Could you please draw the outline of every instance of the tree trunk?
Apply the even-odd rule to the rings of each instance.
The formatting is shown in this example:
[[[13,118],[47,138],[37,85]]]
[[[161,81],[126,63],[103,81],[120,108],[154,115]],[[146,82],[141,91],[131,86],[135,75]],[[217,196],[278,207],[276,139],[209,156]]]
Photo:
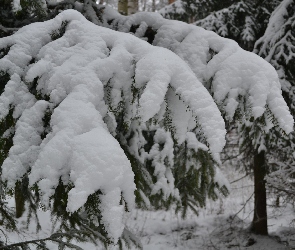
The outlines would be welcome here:
[[[155,12],[156,10],[156,0],[152,0],[152,12]]]
[[[266,196],[266,194],[265,180],[264,179],[266,174],[265,155],[265,151],[259,152],[261,153],[256,152],[254,156],[254,215],[251,228],[251,231],[257,234],[266,235],[268,235],[267,220]]]
[[[128,0],[119,0],[118,3],[118,12],[123,15],[127,15],[128,13]]]
[[[24,212],[25,210],[25,198],[23,193],[22,184],[21,182],[17,182],[15,186],[15,205],[16,215],[15,213],[16,218],[20,218]]]
[[[131,15],[138,12],[138,0],[129,0],[128,3],[128,15]]]

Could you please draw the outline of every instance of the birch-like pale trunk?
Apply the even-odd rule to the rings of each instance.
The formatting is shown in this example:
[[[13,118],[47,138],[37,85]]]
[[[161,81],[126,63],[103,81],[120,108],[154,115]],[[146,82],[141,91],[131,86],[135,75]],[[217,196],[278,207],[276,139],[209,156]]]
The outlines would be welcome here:
[[[129,0],[128,3],[128,15],[131,15],[137,12],[138,12],[138,0]]]

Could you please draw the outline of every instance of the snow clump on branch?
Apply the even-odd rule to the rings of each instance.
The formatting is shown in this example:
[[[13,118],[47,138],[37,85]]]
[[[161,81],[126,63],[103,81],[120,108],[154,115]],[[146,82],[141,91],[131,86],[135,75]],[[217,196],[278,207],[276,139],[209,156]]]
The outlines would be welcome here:
[[[244,107],[248,107],[252,116],[256,119],[267,113],[269,108],[271,112],[277,120],[279,125],[286,133],[290,133],[293,129],[293,119],[285,102],[281,94],[281,87],[278,76],[274,68],[269,64],[253,53],[247,52],[240,48],[236,42],[232,40],[223,38],[213,32],[207,31],[200,27],[189,25],[179,21],[167,20],[157,13],[139,13],[129,16],[122,16],[110,8],[104,7],[100,25],[118,30],[124,32],[133,32],[136,36],[145,40],[148,38],[153,45],[166,48],[172,51],[185,61],[199,79],[212,95],[221,110],[225,115],[225,120],[232,120],[237,110],[242,110],[246,111]]]
[[[21,29],[14,35],[0,40],[0,49],[5,52],[0,60],[0,70],[2,75],[9,74],[11,79],[6,83],[0,98],[0,116],[2,120],[11,113],[16,122],[13,135],[13,145],[10,149],[9,154],[2,166],[2,179],[7,182],[9,187],[13,188],[15,183],[27,174],[31,186],[37,183],[44,203],[48,203],[60,181],[65,185],[69,184],[73,187],[69,192],[67,208],[68,212],[75,212],[84,205],[90,195],[100,190],[102,221],[111,239],[116,242],[124,229],[123,222],[124,207],[121,203],[122,198],[130,210],[134,205],[134,176],[129,161],[119,143],[115,138],[117,125],[114,115],[124,100],[125,126],[132,126],[132,122],[145,127],[145,123],[155,118],[161,120],[161,112],[165,111],[167,90],[171,96],[178,96],[191,111],[191,116],[196,117],[213,153],[218,153],[224,145],[224,122],[216,105],[208,92],[185,62],[172,52],[166,49],[154,47],[132,35],[120,33],[92,24],[76,11],[69,10],[63,12],[52,20],[42,23],[35,23]],[[161,163],[155,171],[159,178],[158,186],[153,191],[166,190],[164,186],[173,184],[173,178],[168,170],[160,168]],[[157,132],[156,142],[160,144],[167,142],[169,134]],[[160,152],[154,147],[150,154]],[[167,155],[171,150],[167,143]],[[137,94],[130,89],[139,90]]]

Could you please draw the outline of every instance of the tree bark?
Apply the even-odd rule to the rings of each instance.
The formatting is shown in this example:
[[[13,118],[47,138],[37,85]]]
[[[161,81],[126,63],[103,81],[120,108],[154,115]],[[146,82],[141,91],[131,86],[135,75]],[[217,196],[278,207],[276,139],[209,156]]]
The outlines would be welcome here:
[[[130,15],[134,14],[138,12],[138,0],[129,0],[128,3],[128,15]]]
[[[127,15],[128,13],[128,0],[118,0],[118,12],[123,15]]]
[[[16,218],[20,218],[24,212],[25,210],[25,198],[24,196],[21,182],[17,182],[15,186],[15,205],[16,215],[15,213]]]
[[[251,228],[251,231],[257,234],[264,235],[268,235],[267,220],[266,194],[265,180],[264,179],[266,174],[265,153],[264,151],[260,152],[261,153],[256,152],[254,156],[254,215]]]

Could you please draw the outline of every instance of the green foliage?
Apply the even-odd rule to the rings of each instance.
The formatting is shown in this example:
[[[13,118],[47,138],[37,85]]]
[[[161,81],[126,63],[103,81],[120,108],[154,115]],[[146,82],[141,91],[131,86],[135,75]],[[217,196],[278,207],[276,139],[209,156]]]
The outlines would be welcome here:
[[[2,166],[3,162],[6,158],[8,155],[9,151],[13,144],[13,139],[15,122],[16,122],[14,118],[13,117],[13,109],[11,108],[9,112],[5,118],[0,121],[0,166]],[[5,198],[7,194],[7,190],[4,183],[3,183],[1,179],[0,184],[0,224],[4,226],[9,230],[13,229],[15,230],[16,229],[16,225],[14,219],[14,215],[9,207],[7,207],[5,200]],[[5,132],[6,136],[3,136]],[[1,168],[0,171],[2,172]]]
[[[42,0],[20,0],[21,9],[17,10],[13,10],[13,0],[0,0],[0,37],[2,37],[10,35],[14,32],[19,28],[34,22],[47,20],[47,13],[46,2]]]
[[[278,1],[269,1],[273,4],[271,4],[267,1],[260,2],[252,1],[239,1],[234,3],[227,8],[223,9],[222,8],[217,11],[212,13],[205,18],[196,22],[196,25],[200,26],[204,28],[215,32],[221,36],[235,40],[240,46],[246,50],[251,51],[253,50],[255,42],[263,35],[266,29],[270,15],[276,6]]]
[[[124,89],[120,89],[120,100],[114,104],[112,96],[114,85],[111,77],[104,85],[104,100],[107,106],[107,113],[104,120],[112,134],[120,144],[131,164],[132,169],[135,175],[135,182],[137,189],[135,193],[137,206],[146,209],[166,209],[176,204],[176,212],[181,211],[183,218],[189,209],[198,214],[198,207],[204,207],[208,197],[216,200],[218,191],[225,195],[229,192],[225,186],[219,186],[214,177],[216,173],[216,163],[209,152],[201,149],[196,151],[188,147],[186,141],[179,145],[177,140],[175,127],[168,98],[164,100],[165,111],[163,117],[158,116],[153,118],[144,124],[138,116],[130,118],[130,108],[138,108],[140,96],[144,90],[136,87],[134,74],[130,79],[130,85],[129,92]],[[29,209],[28,223],[30,216],[37,216],[35,212],[39,207],[45,209],[49,208],[56,223],[61,223],[54,237],[60,245],[61,250],[73,239],[80,241],[90,241],[94,243],[100,241],[106,245],[112,243],[108,237],[101,219],[101,213],[99,209],[101,190],[89,196],[85,205],[76,212],[71,214],[67,212],[68,193],[73,184],[60,181],[51,200],[48,208],[43,206],[40,200],[37,185],[31,188],[28,187],[27,175],[18,182],[14,193],[19,204],[19,215],[23,213],[25,202]],[[174,189],[167,195],[163,190],[153,191],[158,179],[155,163],[151,157],[144,157],[155,149],[164,155],[159,160],[168,174],[172,173],[173,177],[167,181],[167,185],[174,184]],[[157,142],[156,133],[162,129],[167,135],[173,144],[174,164],[169,161],[169,156],[163,153],[167,141]],[[51,130],[50,120],[55,107],[46,108],[42,121],[44,129],[40,135],[43,141]],[[35,78],[32,82],[26,83],[29,91],[38,100],[50,101],[49,96],[43,94],[38,91],[39,78]],[[140,245],[135,237],[126,229],[120,240],[121,247],[132,244]],[[13,132],[10,138],[1,139],[0,146],[3,153],[2,162],[6,158],[12,144]],[[53,41],[62,37],[66,33],[67,22],[63,22],[60,28],[50,34]],[[5,120],[5,126],[0,127],[3,131],[1,135],[9,128],[13,128],[16,122],[13,118],[13,106],[11,112]],[[149,28],[144,36],[152,43],[157,31]],[[191,131],[197,135],[197,140],[205,144],[204,136],[195,128]],[[139,139],[140,143],[137,151],[132,148],[132,142]],[[4,72],[0,80],[5,83],[9,80],[10,76]],[[5,49],[2,54],[7,54],[9,49]],[[35,63],[34,57],[28,65]],[[135,61],[131,66],[135,72]],[[112,128],[111,123],[117,124]],[[175,91],[170,87],[171,92]]]
[[[73,238],[79,242],[91,242],[97,246],[97,242],[102,242],[106,246],[111,243],[110,239],[108,238],[103,224],[101,221],[101,214],[99,208],[100,201],[98,196],[102,193],[99,191],[89,196],[83,210],[81,209],[73,213],[68,213],[66,207],[67,207],[68,193],[71,188],[71,184],[65,185],[61,180],[55,191],[55,193],[52,197],[52,207],[50,207],[51,212],[56,224],[60,223],[60,225],[56,232],[64,235],[64,239],[69,243]]]
[[[9,112],[5,118],[0,121],[0,137],[1,135],[0,144],[0,164],[1,166],[6,158],[7,158],[9,151],[13,144],[14,128],[16,121],[13,116],[13,108],[11,108]],[[5,137],[4,135],[5,132]]]
[[[130,249],[134,246],[139,249],[143,249],[143,247],[140,241],[137,237],[135,237],[133,233],[132,233],[127,229],[125,228],[123,232],[122,236],[118,243],[119,247],[120,250],[127,249],[125,248]]]
[[[236,1],[232,0],[226,0],[222,1],[214,0],[178,0],[160,10],[160,12],[164,18],[175,20],[183,21],[189,23],[191,23],[204,18],[208,15],[213,12],[229,6]]]
[[[275,67],[278,73],[282,87],[282,94],[286,102],[290,109],[291,114],[295,117],[295,66],[295,55],[294,51],[295,39],[294,26],[295,16],[294,12],[295,6],[295,1],[281,1],[281,3],[274,12],[269,21],[269,24],[264,35],[256,42],[254,52],[262,57]],[[267,159],[269,167],[269,175],[267,178],[267,182],[271,190],[285,197],[287,197],[286,200],[295,199],[294,188],[293,184],[295,164],[294,163],[294,152],[295,148],[294,131],[291,135],[282,134],[280,130],[276,128],[272,129],[268,139],[269,143],[268,147],[269,151],[269,155],[267,155]]]
[[[214,165],[216,164],[208,152],[200,149],[196,152],[194,150],[187,148],[187,143],[184,143],[177,148],[175,165],[173,170],[175,178],[175,185],[178,189],[180,194],[180,202],[177,207],[176,212],[181,211],[182,217],[185,218],[187,213],[188,209],[190,209],[198,215],[198,207],[205,207],[207,197],[208,197],[214,200],[218,198],[217,193],[221,193],[226,196],[229,192],[225,186],[219,187],[218,183],[214,180],[216,166]]]
[[[42,0],[20,0],[20,2],[22,10],[19,11],[15,13],[15,17],[18,19],[23,20],[30,17],[31,18],[35,18],[41,20],[45,18],[46,18],[46,10],[44,4]]]
[[[0,94],[2,94],[5,88],[5,86],[10,79],[10,75],[6,72],[1,72],[0,70]]]
[[[62,37],[65,33],[68,23],[69,22],[63,21],[59,29],[57,30],[56,30],[50,34],[52,41],[56,40]]]
[[[8,47],[6,47],[0,50],[0,59],[4,57],[6,55],[7,55],[10,49],[9,45]],[[5,74],[5,72],[1,72],[1,75]]]
[[[15,217],[13,210],[9,207],[7,206],[7,202],[6,202],[1,199],[0,204],[0,225],[8,231],[12,231],[13,230],[17,231]]]

